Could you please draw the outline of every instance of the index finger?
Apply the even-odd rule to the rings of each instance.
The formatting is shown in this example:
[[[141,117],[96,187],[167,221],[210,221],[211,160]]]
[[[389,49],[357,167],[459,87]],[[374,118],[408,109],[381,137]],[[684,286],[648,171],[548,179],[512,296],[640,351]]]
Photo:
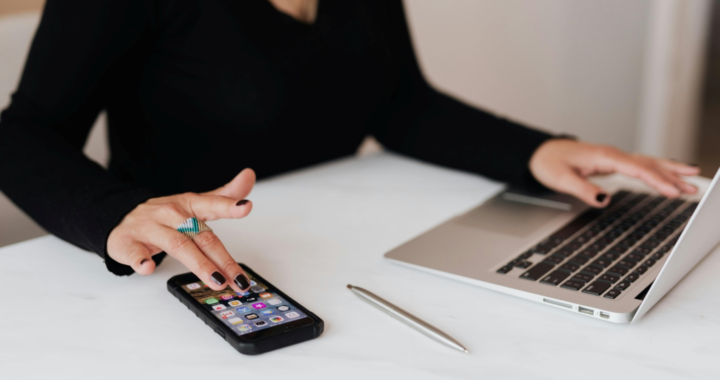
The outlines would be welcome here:
[[[252,202],[248,200],[239,200],[219,195],[195,194],[189,197],[188,207],[194,216],[204,221],[222,219],[233,219],[242,218],[248,215],[252,209]]]
[[[640,179],[656,189],[662,194],[669,197],[676,197],[681,195],[681,191],[665,174],[660,171],[659,165],[656,169],[644,162],[641,162],[641,158],[630,155],[619,151],[618,153],[607,156],[606,161],[604,166],[608,166],[613,171],[632,177]]]
[[[203,231],[194,237],[193,240],[196,245],[202,252],[209,259],[231,280],[229,284],[236,292],[241,293],[247,291],[251,284],[249,279],[243,270],[232,257],[220,240],[212,231]]]

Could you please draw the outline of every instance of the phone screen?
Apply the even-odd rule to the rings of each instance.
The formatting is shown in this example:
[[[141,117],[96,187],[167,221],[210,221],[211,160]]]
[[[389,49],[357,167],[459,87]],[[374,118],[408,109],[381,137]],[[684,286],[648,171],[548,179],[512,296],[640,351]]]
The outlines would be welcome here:
[[[245,293],[234,292],[230,286],[220,292],[209,288],[204,282],[198,281],[180,285],[183,289],[238,335],[244,335],[309,317],[304,312],[264,284],[259,282],[248,272],[247,274],[251,281],[251,289]]]

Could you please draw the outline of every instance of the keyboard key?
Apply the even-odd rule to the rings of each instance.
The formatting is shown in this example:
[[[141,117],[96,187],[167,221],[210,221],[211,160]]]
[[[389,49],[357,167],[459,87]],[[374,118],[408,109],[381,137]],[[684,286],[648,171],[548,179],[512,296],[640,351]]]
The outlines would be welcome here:
[[[573,263],[568,262],[568,263],[563,264],[560,268],[561,269],[566,270],[570,272],[574,272],[578,270],[580,266]]]
[[[565,258],[559,255],[554,254],[546,258],[546,260],[555,264],[558,264],[564,261],[565,259]]]
[[[653,266],[656,262],[656,260],[652,259],[652,258],[647,260],[642,264],[645,266],[649,267]]]
[[[635,261],[627,259],[623,259],[616,264],[619,266],[624,267],[630,269],[634,267],[637,263]]]
[[[636,273],[639,275],[640,275],[644,274],[647,270],[648,268],[644,266],[640,266],[633,272]]]
[[[592,251],[596,253],[597,253],[603,250],[607,247],[607,244],[606,244],[599,242],[595,242],[589,246],[585,248],[585,250]]]
[[[570,262],[574,263],[581,266],[582,265],[586,264],[589,260],[587,257],[580,255],[576,255],[570,259]]]
[[[519,258],[524,259],[530,258],[533,254],[533,253],[531,250],[520,255]]]
[[[619,280],[619,276],[617,276],[609,274],[605,273],[607,274],[603,274],[600,278],[600,280],[609,281],[607,282],[613,283],[617,282]]]
[[[646,241],[640,246],[646,248],[647,248],[652,251],[652,250],[660,245],[660,243],[656,241]]]
[[[613,261],[617,260],[622,254],[616,252],[612,250],[610,250],[602,255],[601,258],[604,258],[608,260]]]
[[[644,256],[632,253],[633,254],[630,254],[626,257],[626,261],[628,259],[633,260],[637,262],[643,260],[644,258]]]
[[[565,249],[563,249],[554,253],[553,256],[558,256],[566,258],[572,255],[573,252]]]
[[[599,210],[591,209],[580,215],[570,222],[563,227],[552,236],[558,238],[565,240],[576,234],[579,231],[595,220],[601,213]]]
[[[513,269],[513,266],[509,265],[506,265],[497,270],[496,272],[501,274],[505,274],[509,272]]]
[[[591,258],[593,258],[598,255],[599,251],[587,249],[582,251],[577,255],[580,256],[584,256],[590,259]]]
[[[601,257],[602,258],[597,259],[594,261],[593,261],[592,265],[604,268],[606,268],[612,264],[612,261]]]
[[[535,281],[539,279],[549,271],[556,266],[551,263],[545,261],[540,263],[539,263],[534,266],[529,270],[523,273],[520,277],[521,278],[530,280]]]
[[[611,285],[610,283],[602,281],[595,281],[584,289],[582,292],[585,293],[594,295],[598,296],[606,291]]]
[[[615,266],[611,268],[606,272],[619,276],[623,276],[629,272],[629,269],[623,267]]]
[[[631,284],[631,282],[626,280],[624,280],[615,285],[615,289],[624,290],[628,288]]]
[[[616,298],[621,294],[621,290],[615,289],[613,289],[609,291],[604,295],[605,298],[614,299]]]
[[[630,246],[619,244],[614,246],[613,246],[610,251],[616,253],[620,255],[626,252],[630,247]]]
[[[636,281],[639,277],[639,275],[634,273],[628,274],[625,278],[626,281],[632,282]]]
[[[586,272],[593,276],[595,276],[599,274],[603,269],[598,267],[590,266],[583,268],[581,272]]]
[[[566,278],[570,276],[570,272],[560,270],[556,270],[551,273],[543,278],[540,282],[542,283],[549,284],[554,286],[565,280]]]
[[[587,282],[591,281],[594,277],[594,275],[592,275],[585,273],[582,272],[577,274],[572,279],[576,281]]]
[[[659,252],[655,252],[652,256],[651,255],[652,259],[657,260],[661,259],[665,254],[665,252],[663,252],[657,251]]]
[[[523,269],[526,269],[533,265],[532,264],[532,263],[528,261],[521,261],[523,262],[516,263],[515,266],[516,267]]]
[[[641,247],[636,248],[632,253],[644,256],[650,253],[653,250],[641,246]]]
[[[571,279],[562,284],[561,287],[562,288],[568,289],[576,291],[582,288],[585,284],[584,282],[578,281]]]

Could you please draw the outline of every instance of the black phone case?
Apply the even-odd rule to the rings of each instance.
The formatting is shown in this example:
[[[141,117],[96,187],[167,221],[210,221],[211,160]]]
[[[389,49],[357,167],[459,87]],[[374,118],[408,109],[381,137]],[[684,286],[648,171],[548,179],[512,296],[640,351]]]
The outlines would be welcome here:
[[[274,335],[251,340],[246,340],[239,336],[196,301],[190,294],[182,290],[176,279],[193,274],[187,273],[175,276],[168,280],[167,285],[169,292],[177,298],[187,307],[239,352],[246,355],[256,355],[316,338],[320,336],[324,330],[324,322],[316,315],[285,294],[276,287],[243,264],[239,263],[244,270],[271,288],[288,301],[311,317],[316,322],[306,326],[302,326]]]

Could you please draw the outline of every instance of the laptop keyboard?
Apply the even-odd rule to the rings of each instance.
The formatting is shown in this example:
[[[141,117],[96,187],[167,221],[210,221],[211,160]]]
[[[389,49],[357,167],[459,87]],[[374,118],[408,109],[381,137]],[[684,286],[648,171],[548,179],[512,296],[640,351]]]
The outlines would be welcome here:
[[[498,269],[497,273],[506,274],[515,268],[527,269],[520,278],[583,293],[614,299],[645,273],[672,249],[698,203],[683,200],[626,191],[620,191],[613,196],[610,206],[604,209],[591,209],[580,215],[539,244]]]

